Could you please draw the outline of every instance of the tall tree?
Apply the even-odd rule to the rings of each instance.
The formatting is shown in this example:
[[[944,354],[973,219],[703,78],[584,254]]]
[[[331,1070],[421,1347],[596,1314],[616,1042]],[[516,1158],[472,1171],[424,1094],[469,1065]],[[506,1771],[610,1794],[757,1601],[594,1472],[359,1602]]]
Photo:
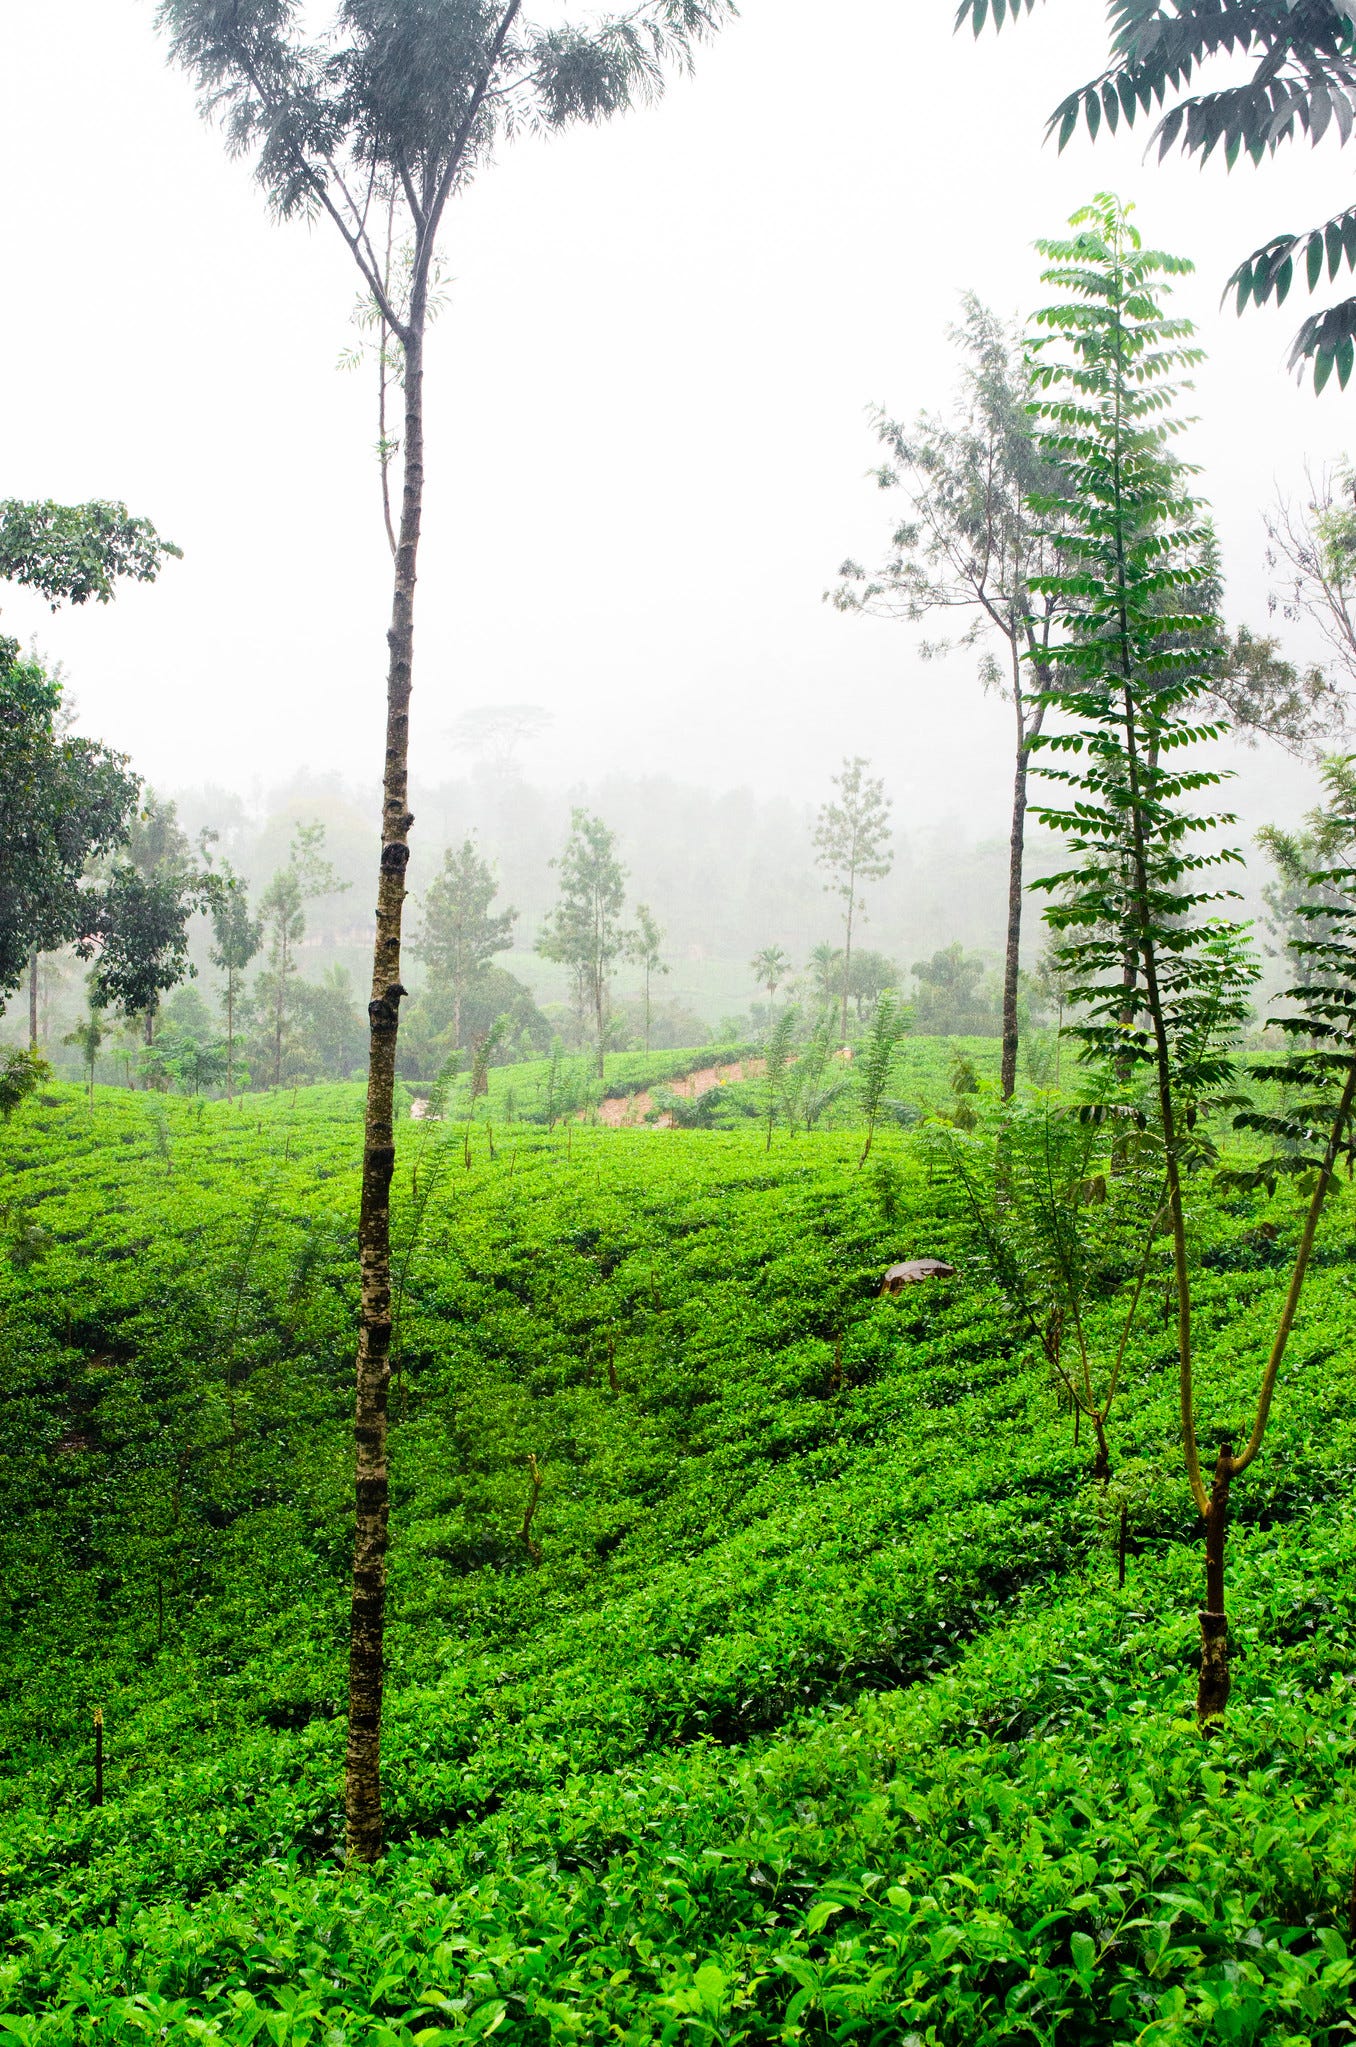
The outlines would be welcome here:
[[[240,978],[261,949],[263,931],[262,917],[251,913],[246,885],[225,861],[220,870],[222,886],[210,903],[214,942],[209,952],[209,959],[226,977],[226,1088],[228,1101],[233,1099],[235,1067],[235,1010]]]
[[[82,937],[90,907],[82,882],[88,862],[126,842],[141,785],[123,755],[63,729],[61,685],[35,661],[15,658],[11,643],[0,643],[0,918],[0,1011],[36,955]]]
[[[1244,153],[1256,166],[1303,133],[1316,145],[1334,128],[1343,145],[1351,136],[1356,105],[1356,15],[1339,0],[1106,0],[1110,45],[1107,69],[1063,98],[1047,126],[1063,149],[1083,121],[1090,136],[1158,115],[1153,142],[1160,161],[1175,147],[1205,163],[1218,148],[1230,167]],[[1306,232],[1275,234],[1232,273],[1238,309],[1285,299],[1301,269],[1310,293],[1356,263],[1356,208],[1348,207]],[[1335,367],[1344,388],[1356,362],[1356,297],[1349,297],[1304,320],[1291,349],[1291,366],[1313,363],[1315,388],[1321,391]],[[970,22],[977,36],[990,19],[996,28],[1033,10],[1037,0],[960,0],[956,25]],[[1227,59],[1246,67],[1243,77],[1227,78],[1221,68]],[[1204,73],[1205,90],[1189,90]]]
[[[636,911],[637,924],[628,941],[628,956],[643,970],[643,1034],[646,1053],[650,1050],[652,981],[655,974],[666,975],[670,972],[662,951],[665,934],[647,904],[639,904]]]
[[[325,854],[325,826],[321,822],[298,823],[285,865],[274,874],[260,899],[260,920],[268,941],[268,969],[260,978],[260,990],[269,1006],[271,1021],[273,1087],[280,1087],[294,996],[293,985],[298,969],[296,950],[306,931],[305,904],[346,889]]]
[[[844,931],[840,992],[840,1037],[846,1038],[854,924],[865,913],[861,890],[866,881],[886,877],[894,861],[889,849],[891,800],[885,794],[883,781],[867,774],[869,763],[859,756],[844,760],[842,770],[832,780],[839,796],[821,806],[814,834],[817,863],[831,875],[825,890],[838,894],[843,903]]]
[[[387,1416],[391,1314],[389,1190],[394,1163],[393,1102],[401,981],[401,925],[409,850],[408,732],[414,646],[414,599],[424,491],[424,350],[439,240],[449,202],[492,156],[495,145],[519,132],[603,120],[660,91],[665,61],[689,64],[696,41],[718,28],[732,0],[642,0],[626,12],[579,26],[555,9],[548,23],[533,25],[517,0],[338,0],[332,34],[310,41],[308,18],[292,0],[162,0],[158,12],[175,60],[196,80],[205,113],[222,118],[232,150],[250,154],[272,206],[283,217],[324,215],[336,228],[398,354],[403,402],[400,515],[395,533],[380,859],[371,1000],[368,1093],[360,1219],[361,1289],[355,1413],[356,1513],[346,1785],[347,1853],[353,1861],[373,1861],[382,1851],[380,1739],[388,1521]],[[397,287],[389,252],[409,243]]]
[[[571,832],[563,855],[551,864],[560,870],[560,897],[545,921],[536,949],[545,957],[566,965],[574,974],[582,1005],[593,1012],[597,1071],[602,1078],[608,1035],[610,984],[616,962],[627,950],[628,935],[622,928],[626,872],[617,858],[615,835],[601,820],[580,807],[572,811]]]
[[[1026,495],[1037,488],[1048,496],[1059,492],[1059,467],[1037,453],[1031,416],[1031,374],[1020,334],[1009,329],[972,295],[965,296],[962,322],[950,334],[962,362],[958,402],[947,418],[924,412],[911,427],[875,412],[876,433],[888,459],[875,473],[880,489],[901,493],[905,505],[884,564],[872,574],[849,560],[832,599],[839,609],[920,622],[937,614],[965,617],[960,646],[998,638],[1002,662],[986,651],[980,671],[984,684],[999,690],[1012,707],[1015,740],[1010,829],[1003,1000],[1002,1094],[1010,1098],[1016,1082],[1024,853],[1031,747],[1043,724],[1049,671],[1045,653],[1059,616],[1060,600],[1043,579],[1059,562],[1057,521],[1032,517]],[[925,659],[946,652],[952,640],[923,642]]]
[[[499,889],[496,873],[469,836],[458,849],[446,848],[440,872],[425,894],[423,926],[416,951],[428,966],[431,980],[451,993],[453,1020],[453,1050],[462,1049],[462,1007],[468,989],[495,957],[512,945],[513,927],[519,914],[513,906],[498,912],[491,909]]]
[[[1306,1012],[1289,1026],[1310,1048],[1282,1078],[1317,1089],[1321,1104],[1237,1119],[1282,1134],[1289,1164],[1311,1174],[1312,1193],[1301,1241],[1243,1447],[1221,1426],[1212,1468],[1205,1457],[1194,1362],[1193,1277],[1184,1206],[1185,1176],[1204,1160],[1203,1115],[1232,1083],[1255,970],[1242,928],[1219,915],[1225,895],[1211,871],[1242,856],[1200,837],[1234,821],[1203,810],[1220,773],[1192,763],[1189,748],[1216,731],[1202,716],[1223,631],[1209,609],[1208,526],[1166,444],[1175,422],[1176,377],[1200,361],[1189,324],[1163,314],[1164,282],[1190,265],[1143,247],[1121,204],[1105,195],[1073,219],[1073,237],[1042,245],[1061,299],[1039,316],[1042,429],[1060,444],[1078,477],[1079,566],[1066,585],[1075,608],[1067,638],[1052,648],[1057,706],[1067,719],[1060,765],[1041,768],[1057,789],[1042,817],[1066,835],[1076,865],[1042,883],[1058,896],[1046,918],[1064,936],[1056,962],[1071,975],[1070,999],[1082,1013],[1073,1033],[1110,1072],[1140,1068],[1151,1086],[1172,1247],[1184,1464],[1206,1539],[1198,1716],[1207,1726],[1223,1713],[1230,1685],[1225,1599],[1226,1525],[1232,1485],[1262,1452],[1273,1396],[1339,1147],[1349,1142],[1355,1086],[1356,955],[1347,936],[1314,942],[1315,986],[1298,992]],[[1122,967],[1128,949],[1139,967],[1128,997]],[[1350,896],[1350,870],[1335,882]]]

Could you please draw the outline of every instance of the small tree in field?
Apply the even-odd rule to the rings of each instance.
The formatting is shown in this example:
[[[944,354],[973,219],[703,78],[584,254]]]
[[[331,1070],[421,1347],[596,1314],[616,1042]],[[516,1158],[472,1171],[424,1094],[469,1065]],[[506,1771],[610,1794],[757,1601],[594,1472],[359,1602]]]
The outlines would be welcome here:
[[[689,63],[695,43],[721,25],[730,0],[642,0],[623,13],[572,23],[567,5],[538,26],[515,0],[337,0],[331,35],[313,40],[310,14],[288,0],[160,0],[158,16],[176,61],[196,80],[205,113],[222,119],[232,151],[250,155],[271,205],[281,217],[325,217],[336,229],[378,314],[384,367],[387,336],[398,360],[403,412],[386,694],[381,845],[369,1020],[368,1094],[359,1228],[361,1283],[355,1425],[356,1513],[346,1785],[347,1855],[362,1863],[381,1853],[380,1737],[389,1488],[386,1445],[391,1307],[389,1192],[394,1163],[393,1124],[405,873],[409,858],[408,741],[414,646],[414,603],[425,481],[424,412],[425,345],[440,237],[450,202],[491,158],[497,144],[521,132],[601,121],[659,92],[665,62]],[[390,252],[407,246],[396,282]]]
[[[87,1097],[92,1109],[95,1067],[104,1039],[108,1034],[98,1010],[91,1004],[85,1019],[62,1039],[64,1044],[79,1048],[86,1067]]]
[[[451,993],[453,1017],[453,1050],[460,1050],[462,1042],[462,1007],[468,987],[499,952],[509,949],[518,912],[512,907],[496,912],[492,908],[498,889],[496,874],[469,837],[458,849],[446,848],[440,872],[425,894],[423,927],[417,951],[428,967],[431,980]]]
[[[259,951],[263,934],[262,917],[251,914],[245,883],[224,862],[220,871],[222,885],[210,904],[214,943],[209,953],[211,963],[226,975],[226,1019],[225,1076],[228,1101],[233,1099],[235,1067],[235,1008],[241,977]]]
[[[1038,451],[1030,412],[1031,378],[1020,335],[1011,332],[972,295],[966,295],[962,324],[951,333],[962,362],[960,401],[949,419],[925,413],[909,426],[876,412],[873,423],[887,459],[875,475],[880,488],[901,495],[905,506],[885,563],[871,574],[853,562],[843,563],[843,581],[831,597],[839,609],[920,622],[940,613],[965,619],[959,644],[998,640],[1002,663],[986,651],[980,677],[1011,703],[1015,741],[1010,832],[1003,1000],[1002,1094],[1010,1098],[1016,1083],[1024,851],[1031,751],[1044,719],[1049,667],[1044,654],[1065,602],[1057,588],[1043,580],[1060,563],[1058,520],[1033,515],[1027,500],[1034,489],[1053,496],[1061,489],[1058,455]],[[951,641],[924,643],[925,658],[945,653]]]
[[[891,867],[889,811],[892,804],[885,794],[883,781],[867,774],[868,762],[860,756],[844,761],[840,774],[832,778],[839,797],[822,805],[814,834],[817,863],[831,874],[825,888],[843,900],[844,932],[840,994],[839,1036],[846,1039],[854,922],[865,914],[861,890],[866,881],[886,877]]]
[[[630,937],[628,950],[630,959],[642,968],[644,977],[643,990],[644,1047],[647,1053],[650,1049],[652,980],[656,974],[665,975],[671,971],[663,957],[662,950],[665,935],[647,904],[639,904],[636,911],[637,927]]]
[[[285,866],[276,871],[260,899],[260,920],[268,942],[268,969],[260,978],[261,990],[272,1013],[273,1087],[280,1086],[293,1006],[293,982],[298,970],[295,950],[306,932],[305,903],[342,891],[349,885],[341,881],[324,853],[325,829],[323,823],[298,824]]]
[[[769,1017],[772,1012],[777,990],[788,978],[792,970],[793,963],[789,954],[779,945],[769,945],[758,952],[751,961],[750,965],[760,987],[766,988],[769,999]]]
[[[627,950],[628,936],[622,928],[626,873],[617,858],[615,834],[585,809],[572,810],[571,833],[562,857],[554,863],[560,873],[560,898],[546,920],[536,948],[543,956],[568,966],[574,974],[583,1005],[594,1013],[596,1070],[602,1078],[608,1038],[610,984],[616,962]]]

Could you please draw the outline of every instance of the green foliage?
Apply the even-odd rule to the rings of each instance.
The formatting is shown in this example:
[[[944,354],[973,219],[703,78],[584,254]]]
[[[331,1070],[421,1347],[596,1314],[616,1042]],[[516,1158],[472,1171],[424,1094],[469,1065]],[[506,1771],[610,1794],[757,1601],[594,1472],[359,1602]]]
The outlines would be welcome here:
[[[1356,1548],[1342,1504],[1356,1460],[1349,1219],[1329,1217],[1303,1334],[1305,1399],[1277,1405],[1278,1454],[1246,1503],[1237,1549],[1237,1710],[1208,1746],[1183,1717],[1195,1558],[1172,1461],[1177,1400],[1157,1315],[1141,1315],[1126,1356],[1132,1552],[1122,1593],[1087,1465],[1006,1297],[972,1258],[973,1224],[950,1178],[929,1172],[930,1139],[891,1145],[891,1216],[853,1138],[813,1134],[767,1157],[760,1137],[575,1131],[572,1154],[538,1131],[429,1182],[440,1127],[404,1126],[394,1188],[396,1245],[427,1198],[404,1289],[393,1433],[392,1661],[386,1701],[392,1851],[379,1873],[339,1871],[350,1324],[361,1090],[324,1087],[249,1105],[160,1101],[172,1176],[142,1098],[62,1089],[9,1126],[0,1162],[50,1239],[45,1257],[0,1265],[6,1341],[0,1493],[3,2013],[15,2038],[260,2037],[606,2039],[774,2042],[921,2036],[967,2047],[1038,2025],[1061,2039],[1344,2040],[1353,1985],[1343,1928],[1356,1833],[1350,1790],[1356,1707],[1348,1670]],[[1290,1234],[1290,1195],[1214,1202],[1200,1185],[1202,1400],[1222,1426],[1248,1394],[1239,1358],[1269,1325],[1282,1281],[1261,1228]],[[900,1253],[948,1255],[959,1279],[881,1302],[881,1267]],[[528,1451],[541,1459],[540,1567],[520,1543]],[[105,1707],[107,1804],[90,1809],[89,1708]],[[1105,1348],[1122,1307],[1091,1287],[1092,1342]]]
[[[912,1014],[891,989],[885,989],[877,1001],[868,1037],[855,1067],[858,1094],[866,1126],[865,1140],[859,1164],[864,1165],[870,1153],[877,1123],[884,1107],[900,1041],[909,1027]]]
[[[28,1099],[51,1074],[50,1066],[34,1048],[6,1049],[0,1071],[0,1120],[8,1122],[15,1109]]]
[[[1255,976],[1241,931],[1214,914],[1226,893],[1208,884],[1209,871],[1242,856],[1198,842],[1233,819],[1198,811],[1194,800],[1221,783],[1215,769],[1182,765],[1181,753],[1218,730],[1200,719],[1200,706],[1219,647],[1219,624],[1208,604],[1210,531],[1169,450],[1176,387],[1163,380],[1199,361],[1188,323],[1162,314],[1158,280],[1190,268],[1181,259],[1146,250],[1120,202],[1104,196],[1073,217],[1074,238],[1040,245],[1053,264],[1045,275],[1065,296],[1037,316],[1041,429],[1076,494],[1049,507],[1065,520],[1063,546],[1078,568],[1055,579],[1067,601],[1068,634],[1047,649],[1051,700],[1067,723],[1037,738],[1041,776],[1069,793],[1040,807],[1041,821],[1063,834],[1078,863],[1036,883],[1053,897],[1046,920],[1064,939],[1053,960],[1081,1017],[1069,1028],[1089,1053],[1125,1070],[1170,1059],[1174,1084],[1195,1099],[1232,1076],[1229,1042],[1247,1018],[1247,988]],[[1075,756],[1074,766],[1053,766],[1052,756]]]
[[[78,506],[0,499],[0,577],[39,590],[55,607],[64,600],[79,606],[92,598],[109,603],[118,580],[155,581],[165,558],[180,558],[182,550],[160,537],[149,520],[132,516],[121,502],[94,501]]]
[[[90,904],[80,884],[89,860],[125,843],[140,787],[121,754],[65,730],[60,683],[33,661],[0,661],[0,866],[5,882],[0,894],[0,1006],[22,979],[31,952],[56,949],[84,935]]]
[[[1104,73],[1066,96],[1049,119],[1062,150],[1083,122],[1090,136],[1158,114],[1152,137],[1160,161],[1176,146],[1205,162],[1218,149],[1231,168],[1242,153],[1259,165],[1283,143],[1304,134],[1316,145],[1334,127],[1345,144],[1353,126],[1352,62],[1356,54],[1356,24],[1340,0],[1310,0],[1299,8],[1290,0],[1183,0],[1169,12],[1154,0],[1108,0],[1109,64]],[[1347,207],[1308,232],[1275,235],[1251,254],[1231,275],[1239,309],[1285,299],[1299,269],[1310,293],[1356,263],[1356,209]],[[1344,389],[1356,362],[1356,299],[1348,298],[1305,320],[1291,349],[1291,366],[1313,363],[1315,390],[1321,392],[1335,366]],[[995,27],[1032,10],[1036,0],[961,0],[956,23],[970,22],[977,36],[991,17]],[[1251,63],[1251,75],[1235,82],[1220,75],[1220,61],[1231,56]],[[1204,72],[1207,89],[1189,90]]]

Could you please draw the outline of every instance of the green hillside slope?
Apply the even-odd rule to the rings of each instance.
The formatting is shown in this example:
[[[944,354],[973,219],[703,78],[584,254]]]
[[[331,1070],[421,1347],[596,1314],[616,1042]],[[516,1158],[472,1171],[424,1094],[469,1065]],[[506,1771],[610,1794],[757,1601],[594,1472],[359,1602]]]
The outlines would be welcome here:
[[[1350,1633],[1356,1609],[1353,1219],[1346,1202],[1331,1213],[1265,1461],[1239,1488],[1233,1600],[1238,1679],[1225,1733],[1204,1744],[1191,1719],[1200,1546],[1175,1451],[1176,1376],[1157,1307],[1135,1336],[1105,1498],[1050,1382],[979,1269],[966,1220],[922,1140],[890,1132],[882,1171],[857,1172],[854,1133],[801,1135],[512,1128],[486,1134],[403,1129],[395,1223],[402,1286],[395,1383],[387,1763],[392,1852],[376,1873],[340,1870],[359,1088],[329,1088],[235,1106],[55,1092],[5,1130],[0,1439],[0,2024],[20,2041],[541,2042],[1342,2042],[1352,2035],[1346,1912],[1356,1854]],[[1214,1430],[1245,1407],[1293,1219],[1284,1197],[1200,1208],[1202,1405]],[[880,1300],[891,1259],[950,1254],[958,1276]],[[107,1800],[91,1807],[93,1708],[106,1715]],[[1133,1540],[1123,1590],[1113,1548],[1121,1501]],[[525,1541],[534,1456],[543,1482]]]

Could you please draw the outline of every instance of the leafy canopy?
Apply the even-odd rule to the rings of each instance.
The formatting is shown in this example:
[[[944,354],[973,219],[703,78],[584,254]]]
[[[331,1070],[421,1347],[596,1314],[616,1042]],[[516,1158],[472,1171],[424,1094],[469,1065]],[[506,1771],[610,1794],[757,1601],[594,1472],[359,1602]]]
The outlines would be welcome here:
[[[1050,115],[1049,128],[1063,149],[1083,121],[1090,136],[1158,114],[1153,136],[1160,160],[1175,147],[1205,163],[1218,149],[1231,168],[1243,153],[1259,165],[1284,143],[1305,135],[1316,145],[1333,128],[1344,145],[1350,138],[1356,113],[1356,16],[1341,0],[1123,0],[1108,0],[1109,62],[1103,73],[1067,95]],[[1284,301],[1300,269],[1310,292],[1356,263],[1356,207],[1347,207],[1307,231],[1276,234],[1241,263],[1230,278],[1239,307]],[[1303,321],[1292,347],[1291,366],[1313,365],[1315,390],[1321,391],[1335,369],[1344,388],[1356,363],[1356,297],[1349,297]],[[1035,0],[961,0],[956,19],[979,34],[990,19],[996,28],[1034,10]],[[1241,78],[1221,78],[1220,65],[1231,59],[1245,66]]]

